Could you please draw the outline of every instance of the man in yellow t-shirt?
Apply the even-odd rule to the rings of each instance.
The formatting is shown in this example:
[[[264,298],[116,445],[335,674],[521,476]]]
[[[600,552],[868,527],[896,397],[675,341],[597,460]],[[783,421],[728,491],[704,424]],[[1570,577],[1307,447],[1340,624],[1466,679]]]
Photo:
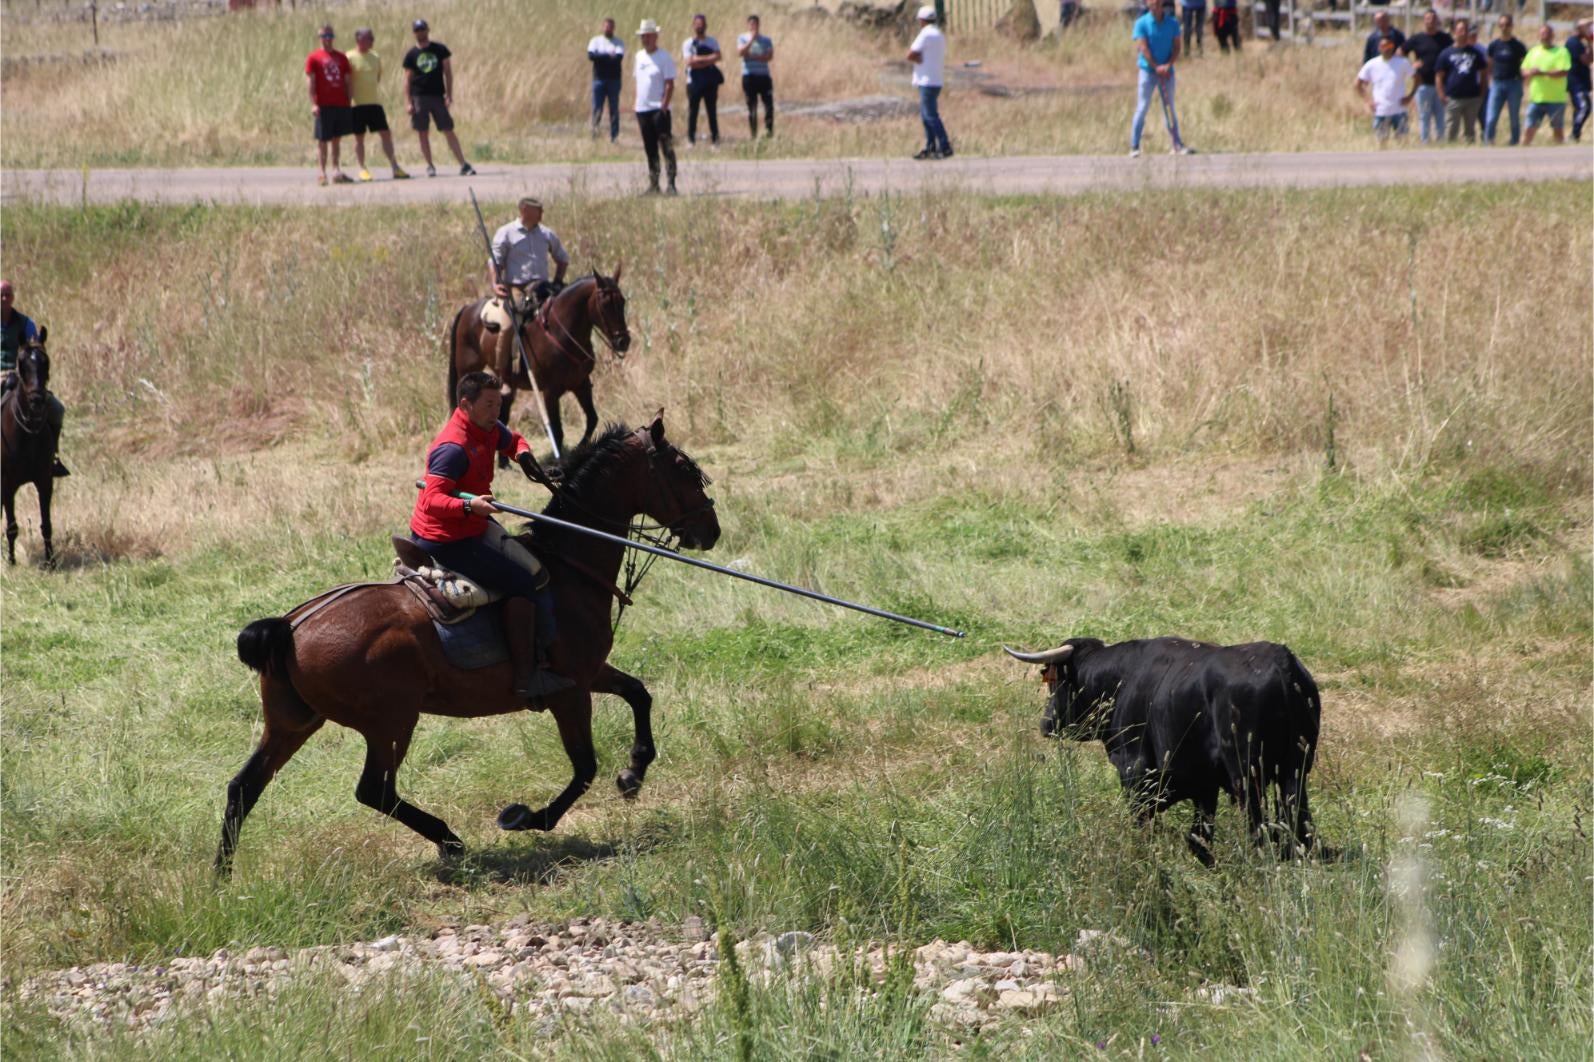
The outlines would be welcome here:
[[[410,176],[396,163],[393,141],[379,93],[382,64],[379,54],[373,51],[374,33],[370,28],[360,28],[355,32],[356,50],[348,55],[351,72],[351,92],[356,156],[360,167],[359,177],[360,181],[372,181],[372,175],[366,167],[364,140],[366,131],[380,134],[383,149],[391,166],[394,179],[405,179]]]
[[[1523,147],[1530,145],[1540,124],[1548,118],[1556,145],[1564,142],[1564,117],[1569,94],[1567,78],[1573,64],[1568,49],[1555,44],[1554,28],[1547,24],[1539,28],[1538,44],[1528,51],[1522,63],[1521,75],[1527,86],[1529,101],[1525,131],[1522,140]]]

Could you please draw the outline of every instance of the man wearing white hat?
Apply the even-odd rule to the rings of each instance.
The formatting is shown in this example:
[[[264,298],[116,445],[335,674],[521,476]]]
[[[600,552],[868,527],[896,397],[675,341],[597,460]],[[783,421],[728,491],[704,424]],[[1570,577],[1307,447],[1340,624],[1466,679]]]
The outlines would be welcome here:
[[[914,67],[912,82],[919,92],[921,117],[926,134],[926,146],[913,158],[924,160],[950,158],[954,153],[939,114],[938,101],[944,79],[946,40],[937,23],[935,6],[927,4],[918,8],[917,18],[922,28],[910,47],[907,58]]]
[[[643,19],[637,32],[642,45],[634,60],[634,77],[636,96],[635,111],[648,161],[649,175],[648,195],[659,195],[660,153],[664,156],[668,182],[667,194],[676,195],[677,164],[672,142],[669,105],[673,96],[676,74],[675,65],[669,53],[658,48],[659,25],[652,19]]]

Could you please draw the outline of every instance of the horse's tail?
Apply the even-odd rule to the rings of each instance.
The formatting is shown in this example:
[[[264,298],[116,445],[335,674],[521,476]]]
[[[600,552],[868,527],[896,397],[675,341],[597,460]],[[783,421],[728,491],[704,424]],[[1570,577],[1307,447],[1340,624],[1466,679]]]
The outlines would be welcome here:
[[[447,409],[451,412],[456,402],[456,394],[458,378],[456,346],[458,342],[458,328],[460,320],[469,306],[468,304],[459,309],[454,316],[449,327],[446,346],[448,366],[447,371],[446,395]]]
[[[281,679],[287,679],[287,661],[293,650],[293,628],[285,618],[274,617],[254,621],[241,630],[237,639],[237,650],[240,661],[258,673]]]

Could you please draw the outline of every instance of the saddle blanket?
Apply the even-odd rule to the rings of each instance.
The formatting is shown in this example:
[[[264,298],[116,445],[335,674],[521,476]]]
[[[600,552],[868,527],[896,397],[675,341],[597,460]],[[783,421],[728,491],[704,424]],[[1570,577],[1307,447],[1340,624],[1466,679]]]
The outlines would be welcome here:
[[[509,651],[503,631],[502,608],[501,601],[477,608],[468,618],[446,625],[433,620],[433,624],[447,659],[452,666],[461,670],[474,670],[492,666],[509,660]]]

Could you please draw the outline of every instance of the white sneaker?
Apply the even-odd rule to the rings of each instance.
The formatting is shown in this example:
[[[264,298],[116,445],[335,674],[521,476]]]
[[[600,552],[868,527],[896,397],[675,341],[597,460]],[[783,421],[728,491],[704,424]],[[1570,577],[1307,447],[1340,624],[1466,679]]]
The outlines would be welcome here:
[[[1141,149],[1135,146],[1129,153],[1129,158],[1139,158],[1141,155]]]

